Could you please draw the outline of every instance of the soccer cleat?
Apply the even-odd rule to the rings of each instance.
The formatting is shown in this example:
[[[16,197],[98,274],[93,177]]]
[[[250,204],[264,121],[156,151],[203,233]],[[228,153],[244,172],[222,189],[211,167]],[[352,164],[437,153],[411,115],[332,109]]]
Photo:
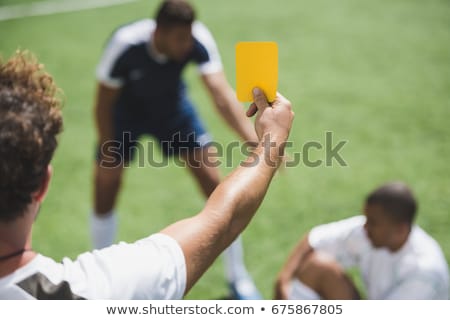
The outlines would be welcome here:
[[[261,300],[262,296],[256,287],[253,281],[250,277],[246,277],[229,283],[230,291],[231,289],[231,294],[230,298],[236,300]]]

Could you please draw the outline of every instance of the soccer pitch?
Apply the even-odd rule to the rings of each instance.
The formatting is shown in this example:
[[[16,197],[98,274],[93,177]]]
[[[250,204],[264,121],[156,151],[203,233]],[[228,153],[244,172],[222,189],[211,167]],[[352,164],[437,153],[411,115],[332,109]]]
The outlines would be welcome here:
[[[293,246],[303,234],[315,225],[359,214],[366,194],[385,181],[402,180],[411,186],[419,201],[418,223],[440,243],[448,261],[450,261],[450,124],[450,2],[443,0],[400,0],[396,1],[326,0],[309,1],[291,0],[276,1],[268,0],[225,1],[193,0],[199,18],[210,28],[218,44],[228,78],[234,86],[234,46],[239,41],[277,41],[279,48],[279,91],[291,100],[296,116],[288,151],[292,156],[303,151],[303,145],[318,141],[324,148],[313,150],[295,166],[277,174],[262,206],[243,236],[247,265],[264,297],[271,298],[274,279]],[[0,21],[0,54],[6,59],[18,48],[32,50],[46,66],[64,92],[66,102],[63,110],[65,126],[53,163],[54,175],[49,195],[43,205],[34,232],[34,249],[58,260],[65,256],[73,258],[90,248],[88,221],[92,199],[92,168],[95,146],[93,111],[95,81],[94,70],[106,39],[116,27],[131,21],[151,16],[159,1],[137,1],[123,5],[80,11]],[[172,165],[162,168],[153,168],[148,164],[142,169],[134,163],[126,174],[119,203],[119,241],[133,241],[150,234],[177,220],[199,212],[205,202],[186,169]],[[195,67],[190,66],[185,74],[191,94],[208,129],[217,141],[225,146],[236,140],[235,136],[219,117],[198,78]],[[186,297],[192,299],[219,298],[227,293],[222,264],[218,260]],[[342,141],[347,141],[339,153],[345,162],[345,167],[335,159],[326,166],[326,132],[332,132],[332,147]],[[20,3],[30,3],[38,0],[0,0],[0,7]],[[232,162],[234,168],[244,156],[235,150]],[[221,171],[224,175],[232,170],[223,163]],[[315,167],[307,164],[322,159],[322,164]]]

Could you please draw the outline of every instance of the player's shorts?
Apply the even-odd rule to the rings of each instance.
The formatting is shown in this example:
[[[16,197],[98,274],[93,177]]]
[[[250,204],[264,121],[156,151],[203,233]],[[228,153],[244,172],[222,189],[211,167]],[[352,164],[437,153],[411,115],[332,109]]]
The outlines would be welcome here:
[[[114,112],[114,140],[106,143],[105,145],[99,147],[97,153],[97,162],[101,159],[115,165],[132,161],[136,152],[143,152],[142,146],[138,146],[138,140],[142,135],[147,134],[155,137],[158,142],[164,156],[170,156],[191,151],[197,148],[204,148],[212,141],[210,136],[206,130],[192,103],[185,94],[181,94],[176,111],[172,116],[165,119],[153,119],[138,113],[130,112],[128,109],[117,106]],[[153,152],[153,150],[148,150],[148,152]]]
[[[294,278],[291,282],[290,290],[288,294],[288,299],[291,300],[319,300],[321,299],[319,295],[313,290],[309,287],[304,284],[300,281]]]

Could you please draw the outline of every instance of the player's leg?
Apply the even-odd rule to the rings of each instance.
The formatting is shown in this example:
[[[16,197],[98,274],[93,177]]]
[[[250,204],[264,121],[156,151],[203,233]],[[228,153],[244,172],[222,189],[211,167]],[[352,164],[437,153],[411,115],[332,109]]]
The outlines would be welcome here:
[[[216,161],[210,155],[214,153],[213,146],[207,146],[199,147],[187,150],[183,150],[180,154],[181,159],[183,160],[199,187],[205,198],[208,198],[220,182],[220,173],[217,167],[212,165],[210,165]]]
[[[213,151],[211,146],[205,146],[203,147],[199,147],[181,152],[180,155],[181,159],[183,160],[199,187],[205,198],[208,198],[220,182],[220,173],[217,167],[209,165],[215,160],[210,157]],[[209,160],[207,159],[209,156]]]
[[[94,209],[91,215],[91,221],[90,219],[92,241],[94,249],[99,249],[113,245],[117,231],[117,215],[114,209],[120,188],[123,169],[122,165],[112,168],[101,166],[98,161],[94,167]]]
[[[97,160],[94,167],[94,208],[91,214],[90,222],[92,242],[95,249],[100,249],[112,245],[115,241],[117,230],[117,215],[115,208],[121,185],[124,168],[124,164],[128,163],[132,159],[136,146],[139,131],[131,121],[124,121],[123,117],[115,114],[115,139],[99,147],[97,153]]]
[[[344,269],[330,256],[319,252],[312,252],[306,259],[302,266],[297,272],[297,278],[291,283],[290,299],[322,299],[339,300],[360,299],[359,293],[355,286],[349,278]]]

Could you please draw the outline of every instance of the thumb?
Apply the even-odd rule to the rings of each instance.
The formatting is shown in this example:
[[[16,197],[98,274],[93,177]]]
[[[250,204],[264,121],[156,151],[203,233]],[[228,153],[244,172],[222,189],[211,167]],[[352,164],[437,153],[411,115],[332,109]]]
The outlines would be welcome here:
[[[254,104],[256,103],[252,103],[249,107],[249,108],[246,113],[247,117],[251,117],[257,113],[258,109],[256,105]]]
[[[263,91],[259,88],[255,87],[252,92],[253,94],[254,102],[258,110],[262,111],[269,106],[267,99]]]

